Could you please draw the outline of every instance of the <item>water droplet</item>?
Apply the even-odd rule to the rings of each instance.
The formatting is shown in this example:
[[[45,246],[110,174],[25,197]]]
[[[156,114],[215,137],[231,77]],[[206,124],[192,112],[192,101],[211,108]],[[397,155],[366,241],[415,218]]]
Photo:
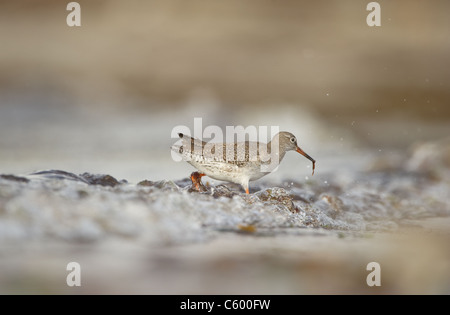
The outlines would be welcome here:
[[[381,149],[377,150],[380,152],[383,150]]]
[[[329,93],[326,93],[326,96],[329,96]]]
[[[309,177],[307,176],[305,176],[305,180],[309,180]]]
[[[328,184],[328,183],[325,179],[324,184]]]

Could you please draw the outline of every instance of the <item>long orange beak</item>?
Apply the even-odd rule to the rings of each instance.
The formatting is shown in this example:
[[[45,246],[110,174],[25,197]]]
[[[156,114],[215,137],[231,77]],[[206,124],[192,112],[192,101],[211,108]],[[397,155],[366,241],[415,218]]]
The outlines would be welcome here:
[[[312,175],[314,175],[315,165],[315,163],[316,161],[302,150],[300,147],[297,147],[296,151],[304,156],[311,161],[312,161],[313,165],[312,171]]]

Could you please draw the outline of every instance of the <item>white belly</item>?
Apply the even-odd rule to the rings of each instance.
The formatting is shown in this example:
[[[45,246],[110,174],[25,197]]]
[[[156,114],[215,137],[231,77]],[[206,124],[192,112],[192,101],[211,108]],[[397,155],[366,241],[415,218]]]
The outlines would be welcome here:
[[[214,179],[231,182],[239,184],[250,181],[256,180],[268,174],[260,171],[260,166],[252,163],[244,166],[240,167],[234,164],[227,163],[215,162],[213,164],[205,163],[198,163],[194,161],[189,161],[189,163],[198,169],[198,171]]]

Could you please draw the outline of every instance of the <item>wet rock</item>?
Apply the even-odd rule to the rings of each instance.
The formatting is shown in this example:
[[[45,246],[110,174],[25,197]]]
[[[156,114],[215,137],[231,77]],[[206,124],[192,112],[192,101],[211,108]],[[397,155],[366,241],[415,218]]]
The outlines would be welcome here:
[[[72,173],[60,170],[44,170],[46,171],[41,171],[33,173],[30,175],[34,178],[47,179],[63,179],[77,181],[83,182],[87,184],[89,184],[89,182],[85,179],[79,176]]]
[[[173,181],[169,180],[160,180],[162,181],[158,181],[154,182],[153,186],[156,188],[167,190],[178,191],[179,189],[179,188]]]
[[[174,181],[174,182],[178,187],[182,187],[183,188],[191,185],[192,183],[192,181],[188,178],[182,178],[184,179]]]
[[[290,188],[291,195],[293,200],[300,201],[306,204],[309,204],[314,202],[316,198],[316,192],[313,191],[309,189],[303,189],[295,187]]]
[[[5,174],[1,174],[0,177],[0,178],[13,181],[27,183],[29,182],[29,178],[28,180],[27,178],[18,176]]]
[[[187,191],[190,193],[206,193],[210,194],[211,193],[211,189],[208,188],[203,185],[200,185],[199,188],[198,188],[191,186],[187,188]]]
[[[146,180],[144,180],[140,182],[136,185],[146,187],[150,187],[154,186],[155,183],[152,181]]]
[[[55,179],[66,180],[77,181],[85,183],[89,185],[96,185],[113,187],[123,183],[127,183],[126,179],[119,182],[119,181],[110,175],[85,173],[78,175],[68,172],[60,170],[46,170],[33,173],[29,176],[33,179]]]
[[[120,184],[120,182],[116,179],[113,177],[109,175],[97,174],[84,173],[79,176],[83,179],[88,183],[92,185],[97,185],[113,187]]]
[[[240,193],[235,191],[235,190],[230,189],[228,186],[224,185],[218,185],[212,189],[212,194],[214,198],[226,197],[227,198],[233,198],[233,196],[240,195]]]
[[[337,171],[325,175],[314,182],[290,181],[273,182],[262,180],[252,186],[251,194],[246,195],[240,185],[229,183],[222,185],[202,185],[206,189],[199,193],[193,193],[191,180],[187,178],[175,182],[167,180],[155,181],[144,180],[135,185],[122,185],[117,189],[106,189],[101,186],[114,187],[120,184],[113,176],[87,174],[77,175],[59,170],[42,171],[26,177],[30,184],[24,185],[20,175],[0,175],[0,237],[5,239],[50,237],[74,240],[86,239],[96,241],[108,235],[124,237],[143,237],[152,242],[173,244],[210,239],[225,231],[250,233],[254,238],[262,236],[262,231],[278,234],[287,229],[300,228],[318,228],[343,231],[392,231],[407,221],[440,216],[450,216],[450,208],[447,152],[445,143],[434,142],[430,144],[417,146],[410,157],[405,154],[400,160],[408,162],[400,168],[382,167],[372,171],[341,173]]]

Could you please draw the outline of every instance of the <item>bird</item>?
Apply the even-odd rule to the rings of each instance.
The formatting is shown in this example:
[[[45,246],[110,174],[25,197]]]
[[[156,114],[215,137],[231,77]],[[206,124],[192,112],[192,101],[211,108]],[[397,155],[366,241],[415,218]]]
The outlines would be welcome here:
[[[290,132],[283,131],[278,133],[267,143],[253,142],[249,141],[228,143],[218,143],[206,142],[189,136],[182,133],[178,133],[179,138],[181,138],[181,145],[173,145],[172,150],[180,155],[183,159],[196,168],[199,172],[193,172],[190,177],[194,187],[200,192],[201,181],[201,177],[207,176],[217,180],[226,181],[238,184],[242,186],[246,194],[249,194],[249,181],[254,181],[272,172],[279,164],[283,159],[287,151],[296,151],[308,159],[313,163],[312,173],[314,176],[315,164],[315,160],[307,154],[298,146],[296,137]]]

